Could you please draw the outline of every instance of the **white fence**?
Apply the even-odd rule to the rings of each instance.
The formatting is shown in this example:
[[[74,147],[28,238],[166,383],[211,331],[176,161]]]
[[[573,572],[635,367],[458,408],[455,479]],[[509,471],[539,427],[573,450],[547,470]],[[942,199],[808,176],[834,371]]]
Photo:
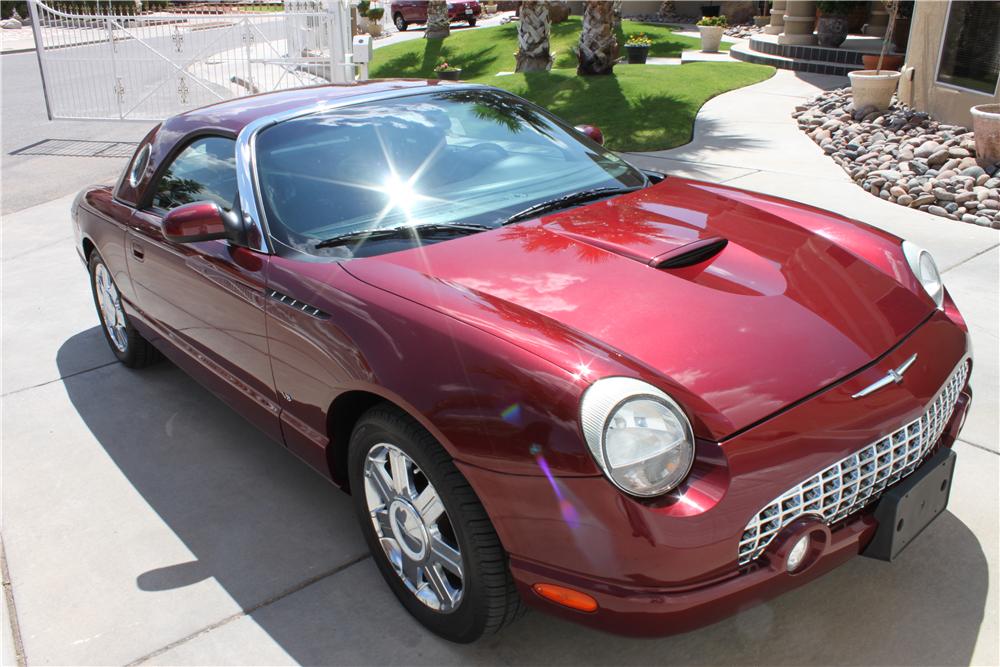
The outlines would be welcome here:
[[[236,5],[233,11],[221,11],[217,5],[204,5],[201,10],[170,13],[119,14],[120,3],[101,4],[106,13],[78,14],[61,11],[36,0],[28,0],[49,117],[65,119],[119,119],[158,120],[183,111],[230,98],[293,87],[354,80],[355,70],[349,58],[351,23],[347,0],[322,0],[284,3],[283,11],[273,11],[274,6]]]

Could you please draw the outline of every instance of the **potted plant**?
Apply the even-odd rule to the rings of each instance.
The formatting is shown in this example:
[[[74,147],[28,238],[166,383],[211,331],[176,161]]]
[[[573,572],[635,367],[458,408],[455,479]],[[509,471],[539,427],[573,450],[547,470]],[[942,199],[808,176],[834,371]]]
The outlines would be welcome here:
[[[497,10],[497,5],[495,2],[491,3],[492,2],[488,2],[483,4],[483,10],[485,14],[490,15],[496,14]]]
[[[630,64],[645,64],[647,60],[648,55],[652,42],[650,38],[643,33],[635,35],[630,35],[625,44],[625,48],[627,53],[627,62]]]
[[[438,79],[455,81],[459,80],[462,70],[451,65],[446,61],[442,61],[434,70]]]
[[[880,54],[875,69],[853,71],[848,73],[851,84],[852,97],[854,109],[869,107],[879,110],[888,109],[901,76],[900,72],[884,69],[883,66],[889,43],[888,36],[892,34],[898,8],[898,0],[891,0],[886,4],[889,11],[889,18]]]
[[[723,15],[719,16],[704,16],[699,20],[697,24],[700,34],[702,52],[709,53],[714,53],[718,52],[724,30],[727,24],[726,16]]]
[[[381,21],[384,15],[384,9],[380,7],[370,8],[364,13],[368,23],[368,33],[373,37],[379,37],[382,33],[382,28]]]
[[[759,9],[761,12],[753,17],[754,25],[757,27],[764,27],[770,24],[770,7],[771,3],[767,0],[763,0],[760,2],[754,4],[755,8]]]
[[[993,103],[980,105],[971,107],[977,162],[982,168],[988,168],[1000,162],[1000,104]]]
[[[854,9],[857,3],[849,0],[821,0],[816,3],[819,15],[816,29],[819,47],[838,48],[845,40],[848,33],[849,15]]]

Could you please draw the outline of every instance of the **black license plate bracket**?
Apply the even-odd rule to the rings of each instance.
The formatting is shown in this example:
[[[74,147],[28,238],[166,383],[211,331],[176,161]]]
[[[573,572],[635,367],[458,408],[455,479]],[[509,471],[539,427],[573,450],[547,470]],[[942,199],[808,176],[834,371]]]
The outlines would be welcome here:
[[[874,513],[879,525],[874,537],[862,554],[866,556],[891,562],[938,516],[944,511],[949,500],[956,456],[950,448],[944,448],[921,465],[915,472],[884,493],[879,501]]]

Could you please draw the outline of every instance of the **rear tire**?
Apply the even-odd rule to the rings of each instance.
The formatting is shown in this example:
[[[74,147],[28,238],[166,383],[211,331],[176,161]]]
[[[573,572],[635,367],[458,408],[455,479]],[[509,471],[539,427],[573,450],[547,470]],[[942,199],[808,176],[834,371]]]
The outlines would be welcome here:
[[[384,579],[409,613],[432,632],[453,642],[468,643],[496,632],[522,614],[523,606],[507,564],[507,556],[492,525],[476,494],[440,444],[419,424],[394,406],[382,405],[372,408],[359,419],[349,444],[349,473],[354,505],[369,548]]]
[[[124,310],[119,292],[109,269],[95,249],[91,254],[88,265],[93,298],[106,339],[112,351],[121,363],[130,368],[141,368],[160,360],[162,356],[159,351],[143,338],[130,322]]]
[[[405,32],[408,28],[408,24],[401,14],[397,12],[394,16],[394,23],[397,29],[401,32]]]

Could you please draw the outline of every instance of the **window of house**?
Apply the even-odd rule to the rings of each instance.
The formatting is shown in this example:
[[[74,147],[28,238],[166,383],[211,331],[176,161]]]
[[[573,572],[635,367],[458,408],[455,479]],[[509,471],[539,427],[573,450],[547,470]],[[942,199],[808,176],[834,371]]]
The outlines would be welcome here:
[[[166,211],[194,201],[213,201],[226,210],[232,209],[237,192],[237,182],[235,152],[235,142],[231,139],[220,137],[205,137],[194,141],[177,156],[158,182],[152,206]]]
[[[1000,66],[1000,3],[993,0],[977,1],[955,1],[950,4],[948,19],[944,35],[937,79],[939,83],[952,85],[992,95],[996,91]]]

